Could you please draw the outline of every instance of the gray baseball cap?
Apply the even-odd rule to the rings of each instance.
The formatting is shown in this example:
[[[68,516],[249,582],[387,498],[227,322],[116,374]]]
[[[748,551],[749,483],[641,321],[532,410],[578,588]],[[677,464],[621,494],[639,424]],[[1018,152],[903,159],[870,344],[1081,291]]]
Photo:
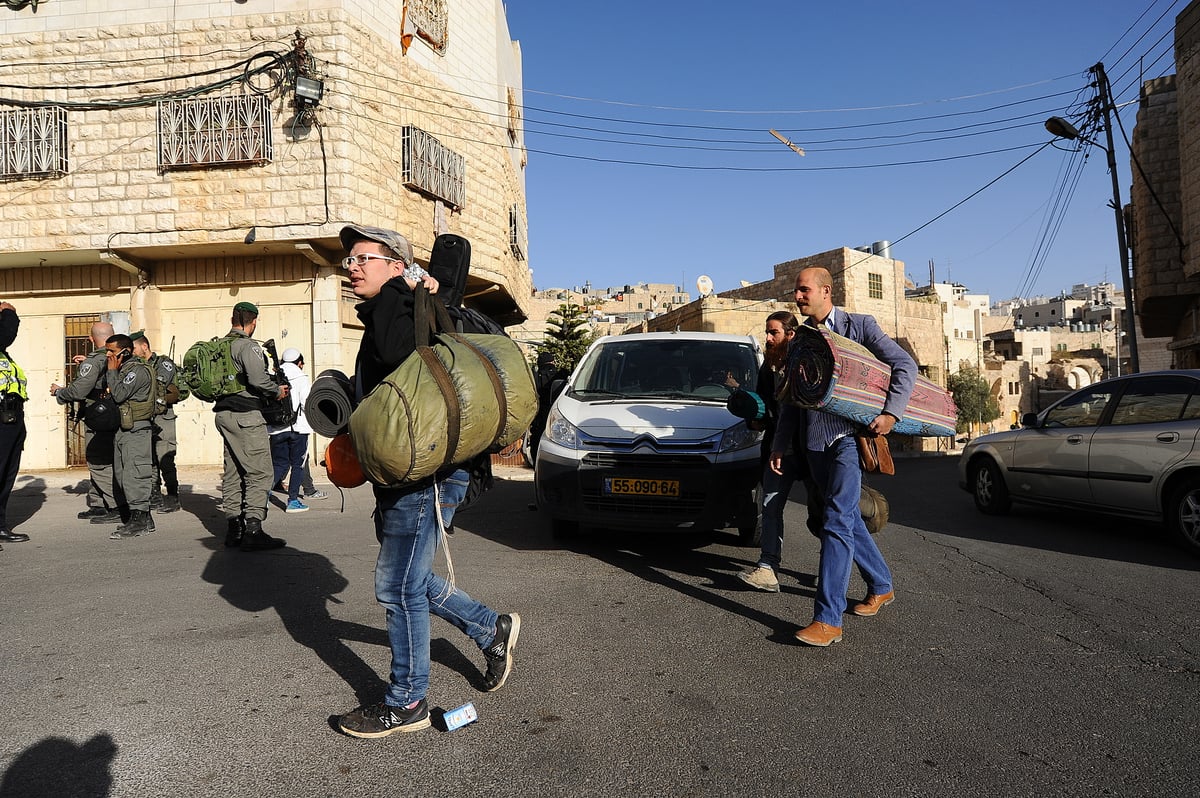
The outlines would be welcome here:
[[[340,231],[340,239],[343,247],[347,252],[351,249],[356,241],[364,239],[382,244],[392,250],[408,265],[412,265],[414,260],[412,247],[407,238],[395,231],[376,227],[353,225],[347,225]]]

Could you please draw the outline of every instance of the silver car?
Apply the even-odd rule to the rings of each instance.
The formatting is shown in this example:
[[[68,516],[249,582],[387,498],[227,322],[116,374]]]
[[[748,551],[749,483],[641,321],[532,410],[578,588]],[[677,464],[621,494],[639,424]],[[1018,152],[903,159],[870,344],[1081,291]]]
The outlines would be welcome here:
[[[1164,523],[1194,554],[1200,554],[1200,448],[1196,447],[1200,424],[1200,369],[1135,374],[1102,381],[1073,392],[1039,414],[1028,414],[1021,420],[1024,428],[981,436],[966,444],[960,463],[960,487],[972,494],[978,509],[987,514],[1006,514],[1013,501],[1072,508]]]

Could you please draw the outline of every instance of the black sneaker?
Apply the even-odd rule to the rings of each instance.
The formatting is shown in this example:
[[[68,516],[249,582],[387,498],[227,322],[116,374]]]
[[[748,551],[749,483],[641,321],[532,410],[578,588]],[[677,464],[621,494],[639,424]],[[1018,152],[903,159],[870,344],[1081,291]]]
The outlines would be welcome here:
[[[77,514],[77,518],[81,520],[88,520],[92,518],[105,515],[108,511],[102,507],[92,507]]]
[[[164,514],[179,511],[181,507],[179,498],[177,494],[167,494],[161,498],[159,512]]]
[[[491,644],[483,650],[487,663],[487,670],[484,677],[483,684],[485,692],[495,691],[503,686],[512,669],[513,655],[521,627],[520,616],[515,613],[498,616],[496,627],[496,634]]]
[[[109,509],[98,515],[94,515],[90,517],[90,523],[95,524],[99,524],[122,523],[121,513],[115,509]]]
[[[340,717],[338,721],[339,728],[345,733],[354,737],[371,739],[384,737],[399,732],[413,732],[430,727],[431,721],[426,699],[421,699],[414,708],[408,709],[392,706],[382,702],[374,705],[363,707]]]

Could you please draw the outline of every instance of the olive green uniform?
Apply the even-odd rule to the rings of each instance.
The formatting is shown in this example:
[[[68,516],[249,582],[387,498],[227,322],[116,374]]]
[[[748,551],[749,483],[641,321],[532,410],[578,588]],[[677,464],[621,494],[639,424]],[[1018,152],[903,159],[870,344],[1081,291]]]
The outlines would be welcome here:
[[[165,487],[167,495],[178,495],[178,478],[175,460],[177,451],[177,418],[173,404],[164,404],[161,413],[156,414],[152,420],[154,465],[156,470],[153,493],[157,491],[160,480]],[[172,359],[165,355],[154,354],[147,360],[162,388],[158,393],[163,394],[168,385],[176,384],[177,368]]]
[[[95,433],[88,427],[85,431],[85,454],[90,480],[87,503],[90,508],[101,510],[118,510],[118,503],[114,495],[114,432]],[[59,388],[54,396],[60,405],[99,399],[106,387],[107,355],[103,347],[90,353],[78,367],[75,378],[69,385]]]
[[[153,432],[152,369],[140,358],[132,357],[117,370],[109,369],[107,378],[111,395],[121,411],[122,427],[115,433],[114,450],[114,483],[123,518],[131,510],[149,511],[150,496],[154,486]],[[132,419],[128,430],[126,421],[131,415]]]
[[[216,426],[224,441],[224,469],[222,483],[223,509],[227,519],[265,520],[269,494],[273,479],[273,465],[267,428],[261,410],[261,396],[277,396],[279,389],[267,371],[265,355],[260,344],[239,330],[232,330],[227,336],[232,337],[231,354],[248,387],[243,391],[219,398],[214,405]]]

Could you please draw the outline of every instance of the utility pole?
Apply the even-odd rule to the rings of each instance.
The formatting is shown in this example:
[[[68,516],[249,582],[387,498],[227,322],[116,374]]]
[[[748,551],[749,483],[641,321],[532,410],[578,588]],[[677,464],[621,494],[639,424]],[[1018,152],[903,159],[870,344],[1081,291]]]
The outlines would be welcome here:
[[[1123,209],[1121,204],[1112,130],[1111,113],[1114,108],[1110,85],[1102,61],[1089,70],[1096,76],[1097,84],[1099,90],[1106,137],[1106,151],[1108,167],[1111,176],[1113,193],[1112,206],[1114,210],[1117,232],[1123,292],[1126,300],[1125,317],[1127,321],[1130,355],[1130,373],[1140,373],[1140,367],[1137,342],[1136,315],[1131,284],[1128,244],[1126,238]],[[1117,354],[1119,369],[1120,357],[1119,335],[1118,338]]]

